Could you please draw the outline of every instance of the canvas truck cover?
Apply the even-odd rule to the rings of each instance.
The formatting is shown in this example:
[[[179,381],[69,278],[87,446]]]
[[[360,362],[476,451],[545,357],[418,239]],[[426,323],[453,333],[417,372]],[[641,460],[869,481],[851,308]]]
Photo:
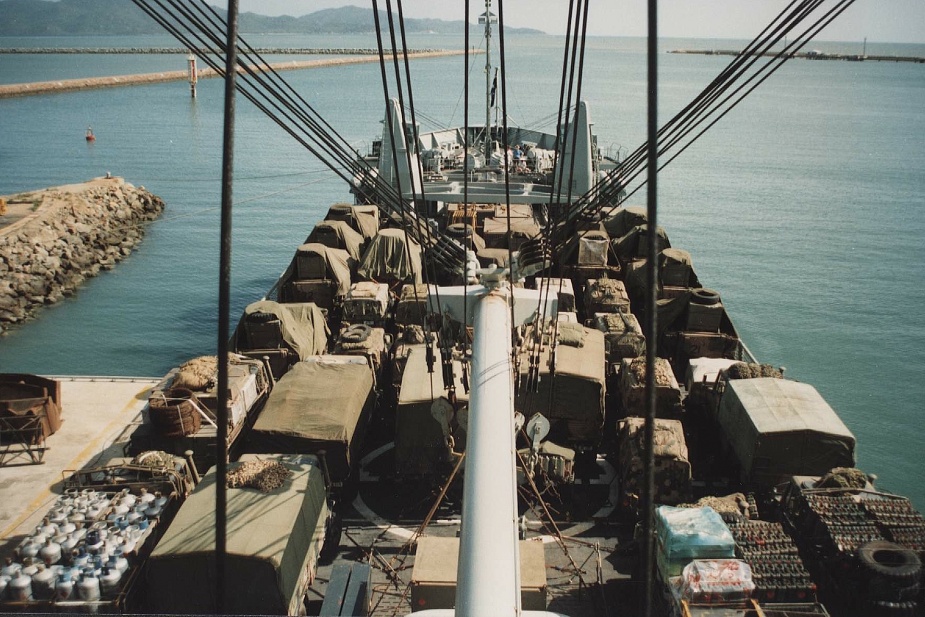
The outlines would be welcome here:
[[[718,409],[718,421],[733,451],[741,465],[742,480],[761,486],[770,487],[794,475],[821,475],[835,467],[855,467],[855,438],[836,413],[811,385],[789,380],[770,378],[729,380]]]
[[[227,492],[227,512],[226,611],[241,614],[294,614],[299,609],[323,540],[327,508],[323,473],[315,457],[303,456],[292,457],[272,456],[292,472],[279,488],[265,494],[254,488],[230,488]],[[172,523],[150,556],[145,582],[148,611],[163,614],[179,613],[214,614],[218,610],[215,601],[215,519],[216,475],[213,467],[183,504]],[[241,463],[230,463],[229,469],[233,470]]]
[[[508,232],[508,221],[504,218],[488,218],[484,220],[483,234],[488,245],[495,248],[507,248],[505,239]],[[530,218],[515,218],[512,216],[510,223],[510,229],[512,238],[529,239],[536,237],[540,234],[541,230],[540,225],[533,219],[532,212]]]
[[[402,473],[419,474],[433,472],[437,463],[444,462],[449,454],[446,438],[440,423],[432,414],[433,400],[447,395],[440,363],[440,351],[434,344],[435,369],[428,373],[426,344],[411,346],[402,375],[395,417],[395,450],[396,466]],[[456,390],[461,407],[468,403],[468,394],[462,384],[462,365],[454,359],[453,368]]]
[[[539,360],[540,374],[537,392],[521,388],[516,401],[517,410],[530,413],[540,412],[555,424],[555,420],[564,420],[569,424],[568,435],[570,441],[598,441],[604,418],[605,370],[605,348],[604,333],[575,324],[560,324],[554,375],[550,375],[549,362],[550,344],[545,344]],[[525,346],[520,351],[520,379],[524,384],[529,370],[529,349]],[[528,329],[524,339],[529,343],[533,339],[532,329]]]
[[[275,315],[280,321],[282,338],[295,352],[302,359],[324,352],[327,346],[330,333],[322,310],[313,303],[278,303],[274,301],[264,300],[247,305],[232,340],[232,346],[235,351],[247,351],[244,323],[248,316],[254,313],[267,313]]]
[[[328,247],[320,243],[306,243],[298,247],[292,266],[285,277],[288,279],[295,271],[294,265],[300,254],[314,254],[320,256],[325,262],[327,277],[337,283],[337,296],[344,296],[348,293],[351,283],[351,262],[352,258],[347,251]]]
[[[298,362],[277,382],[251,432],[247,448],[249,452],[294,454],[326,451],[325,458],[332,481],[341,482],[349,476],[355,447],[364,430],[374,398],[372,370],[364,358],[357,356],[321,356],[316,361]]]
[[[617,209],[615,213],[605,218],[603,222],[604,227],[608,234],[612,238],[620,238],[636,226],[644,225],[648,222],[647,207],[628,206]]]
[[[365,241],[372,239],[379,232],[379,210],[377,205],[359,205],[343,203],[336,203],[330,208],[325,220],[342,220],[347,221],[343,213],[349,209],[349,222],[352,222],[352,227],[359,232]]]
[[[416,284],[421,284],[422,280],[421,257],[421,250],[419,245],[411,239],[406,237],[405,231],[398,229],[383,229],[371,242],[365,253],[358,269],[358,274],[366,279],[379,280],[390,278],[412,281]]]
[[[346,221],[334,220],[329,220],[318,223],[307,238],[305,243],[320,243],[322,234],[331,233],[337,236],[337,247],[347,251],[351,258],[358,261],[361,259],[361,253],[364,242],[363,236],[352,228]]]

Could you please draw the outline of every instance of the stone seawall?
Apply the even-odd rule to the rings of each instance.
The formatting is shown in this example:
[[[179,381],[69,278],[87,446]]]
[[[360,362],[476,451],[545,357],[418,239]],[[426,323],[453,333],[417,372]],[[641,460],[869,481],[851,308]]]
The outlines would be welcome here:
[[[143,237],[147,223],[158,217],[164,208],[164,201],[140,187],[135,187],[119,177],[95,179],[85,183],[50,188],[6,196],[7,212],[0,219],[0,333],[10,326],[30,318],[41,306],[53,304],[74,293],[84,280],[112,267],[131,252]]]
[[[181,70],[141,74],[98,77],[11,84],[0,84],[0,99],[22,96],[78,91],[101,88],[149,84],[188,80],[188,70]],[[379,55],[352,55],[347,57],[309,60],[290,60],[271,63],[267,66],[277,71],[310,69],[379,62]],[[461,50],[408,52],[409,60],[459,55],[466,53]],[[199,79],[206,79],[220,76],[218,72],[208,67],[201,67],[198,72]],[[385,59],[391,62],[392,54],[386,54]],[[244,68],[239,68],[239,73],[245,73]],[[259,69],[255,65],[251,69]]]

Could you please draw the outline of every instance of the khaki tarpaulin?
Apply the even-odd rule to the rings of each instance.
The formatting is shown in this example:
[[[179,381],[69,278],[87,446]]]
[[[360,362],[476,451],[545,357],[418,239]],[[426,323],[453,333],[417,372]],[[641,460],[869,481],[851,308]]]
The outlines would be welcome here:
[[[718,411],[719,424],[741,465],[742,480],[769,487],[794,475],[821,475],[836,467],[854,467],[855,438],[843,422],[812,385],[788,380],[771,378],[728,380]]]
[[[281,462],[293,474],[284,480],[282,486],[268,493],[252,488],[228,489],[227,497],[226,611],[241,614],[286,614],[299,607],[308,581],[309,571],[314,569],[323,539],[327,508],[323,473],[315,457],[267,457]],[[185,502],[147,561],[147,574],[143,583],[146,588],[146,609],[155,614],[214,614],[218,609],[215,599],[215,515],[216,475],[213,467]],[[230,463],[230,471],[234,470],[240,463]]]
[[[648,250],[647,229],[647,225],[643,224],[632,228],[627,233],[622,236],[618,237],[611,242],[611,247],[618,257],[623,260],[628,260],[636,258],[646,258]],[[657,240],[657,247],[656,254],[671,246],[666,231],[659,225],[656,232]]]
[[[417,284],[422,284],[421,253],[420,246],[413,240],[408,237],[406,242],[406,233],[399,229],[383,229],[371,243],[361,261],[358,271],[360,276],[370,280],[385,281],[389,279],[403,280]]]
[[[581,329],[581,348],[561,343],[555,346],[555,372],[550,373],[549,358],[552,347],[549,343],[549,323],[544,326],[545,343],[539,358],[539,375],[538,392],[525,387],[520,388],[516,401],[516,409],[529,417],[538,412],[547,417],[555,428],[556,421],[563,421],[567,428],[568,442],[597,442],[600,438],[600,431],[604,418],[605,371],[606,366],[605,355],[604,333],[575,324],[566,325],[570,339],[576,336],[575,329]],[[524,335],[525,345],[518,350],[520,358],[520,382],[525,383],[531,365],[529,355],[534,336],[532,325]]]
[[[317,255],[324,260],[327,278],[337,283],[337,296],[343,297],[348,293],[351,283],[351,271],[357,263],[344,249],[333,249],[319,243],[307,243],[298,247],[293,262],[283,279],[288,281],[296,271],[296,264],[300,255],[305,254]]]
[[[373,205],[358,205],[343,203],[338,203],[331,206],[325,220],[345,220],[344,216],[348,217],[352,227],[363,237],[364,241],[369,241],[379,232],[379,210],[377,206]],[[344,214],[349,210],[349,215]]]
[[[299,453],[326,450],[326,460],[333,481],[341,481],[349,476],[355,439],[361,438],[374,398],[372,370],[363,357],[350,357],[343,361],[338,361],[339,356],[323,356],[317,360],[296,363],[275,385],[260,416],[252,429],[247,447],[249,452],[278,453]]]
[[[244,321],[253,313],[268,313],[274,315],[280,320],[283,339],[301,359],[322,353],[326,350],[330,333],[322,310],[312,303],[290,303],[282,304],[268,300],[255,302],[247,306],[232,339],[233,351],[247,351]]]
[[[364,238],[345,221],[329,221],[319,222],[312,231],[306,240],[305,244],[322,242],[321,238],[327,232],[333,233],[337,238],[337,246],[331,248],[339,248],[347,251],[353,260],[360,261],[362,254],[362,248],[364,244]]]
[[[608,234],[612,238],[619,238],[623,236],[633,228],[640,225],[645,225],[648,220],[646,207],[631,206],[618,208],[613,214],[604,219],[603,224]]]

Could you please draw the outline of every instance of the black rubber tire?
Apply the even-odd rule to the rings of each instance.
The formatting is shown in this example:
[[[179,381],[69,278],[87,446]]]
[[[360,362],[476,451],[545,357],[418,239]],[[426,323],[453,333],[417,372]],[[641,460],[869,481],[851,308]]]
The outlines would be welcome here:
[[[346,342],[353,343],[361,343],[367,340],[372,332],[372,328],[365,324],[353,324],[341,334],[341,339]]]
[[[714,305],[720,303],[720,297],[719,293],[711,289],[703,288],[699,288],[691,290],[691,302],[702,305]]]
[[[872,574],[881,577],[910,585],[917,583],[922,570],[921,561],[916,552],[894,543],[883,540],[877,540],[862,545],[858,550],[858,560],[862,567]]]
[[[276,315],[271,313],[259,312],[254,312],[246,317],[246,321],[250,323],[266,323],[277,319]]]
[[[348,204],[333,204],[329,209],[328,214],[329,216],[333,215],[341,217],[352,217],[353,211],[352,207]]]
[[[474,231],[471,226],[465,223],[454,223],[447,226],[446,231],[447,235],[456,238],[467,238],[471,237]]]

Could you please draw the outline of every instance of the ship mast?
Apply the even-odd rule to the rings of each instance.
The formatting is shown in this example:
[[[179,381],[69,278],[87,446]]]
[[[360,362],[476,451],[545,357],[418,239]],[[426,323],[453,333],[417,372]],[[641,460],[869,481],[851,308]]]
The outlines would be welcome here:
[[[486,163],[490,160],[491,152],[491,118],[492,96],[494,93],[492,87],[492,70],[490,50],[491,30],[491,24],[498,19],[491,12],[491,0],[485,0],[485,13],[480,16],[479,23],[485,25],[485,52],[486,62],[485,66],[486,86],[486,100],[485,111],[486,115],[485,126],[485,157]]]

